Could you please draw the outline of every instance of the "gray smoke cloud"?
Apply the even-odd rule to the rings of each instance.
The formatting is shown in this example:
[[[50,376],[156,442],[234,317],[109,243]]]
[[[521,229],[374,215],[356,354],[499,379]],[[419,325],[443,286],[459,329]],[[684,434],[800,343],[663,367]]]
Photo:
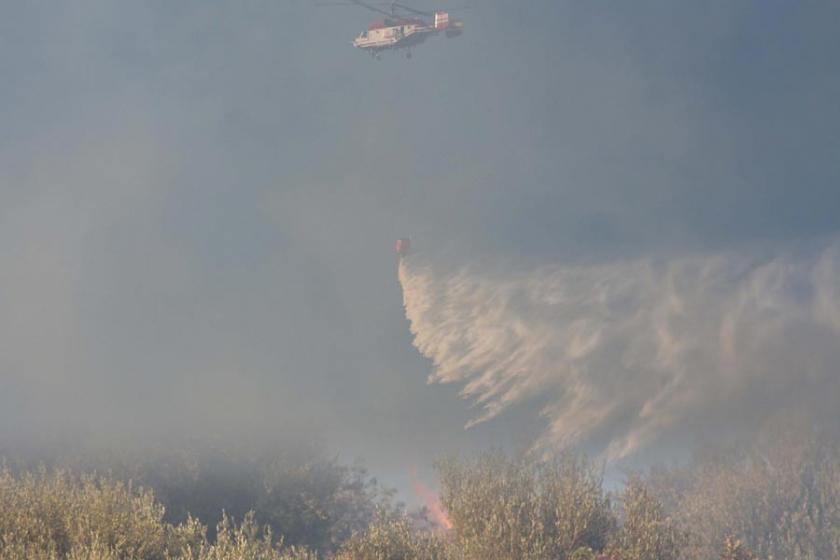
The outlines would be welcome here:
[[[667,441],[696,442],[709,437],[750,437],[775,415],[797,412],[816,422],[836,407],[840,393],[840,240],[836,239],[816,247],[802,248],[768,258],[745,254],[722,254],[661,259],[648,258],[607,264],[547,267],[535,270],[472,263],[455,269],[418,254],[402,261],[399,268],[406,312],[417,349],[434,363],[429,382],[462,384],[461,395],[481,409],[468,427],[496,417],[516,405],[540,402],[547,427],[534,446],[540,450],[593,445],[609,460],[632,457],[637,452]]]

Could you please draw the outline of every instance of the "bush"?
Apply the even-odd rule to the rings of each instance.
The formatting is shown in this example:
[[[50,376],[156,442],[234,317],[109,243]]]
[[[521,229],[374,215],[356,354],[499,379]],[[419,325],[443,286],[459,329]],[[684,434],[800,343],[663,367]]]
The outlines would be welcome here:
[[[659,472],[650,479],[658,493],[667,497],[675,519],[684,530],[691,532],[692,537],[683,556],[689,560],[702,560],[719,557],[721,544],[731,537],[741,542],[744,551],[748,548],[759,558],[840,560],[840,449],[833,445],[804,437],[776,437],[749,450],[733,450],[700,460],[686,467]]]
[[[599,473],[582,459],[569,455],[537,465],[522,459],[511,459],[496,453],[484,455],[473,461],[465,462],[451,459],[440,464],[441,501],[453,525],[453,544],[465,560],[519,559],[562,560],[583,554],[587,550],[602,551],[615,527],[615,519],[602,488],[602,479]]]
[[[336,560],[444,560],[449,558],[445,542],[433,533],[427,532],[418,532],[413,529],[408,519],[400,516],[396,517],[383,514],[364,532],[356,534],[348,540],[342,548]]]
[[[678,529],[675,522],[665,514],[664,509],[660,501],[653,496],[642,478],[638,475],[632,475],[628,481],[621,498],[623,519],[620,530],[617,532],[613,546],[618,556],[623,560],[676,560],[680,557],[689,535]]]
[[[442,503],[453,529],[444,533],[420,529],[416,520],[391,507],[381,509],[365,527],[360,520],[371,516],[367,477],[351,475],[333,463],[278,465],[256,478],[266,487],[256,493],[256,483],[249,479],[240,487],[253,490],[268,525],[253,511],[242,516],[223,514],[212,531],[185,511],[183,521],[168,522],[164,507],[150,490],[108,476],[78,475],[62,469],[23,471],[0,470],[0,560],[313,560],[322,557],[347,560],[673,560],[840,559],[840,447],[799,438],[704,458],[687,466],[631,476],[614,500],[604,492],[600,473],[592,464],[570,454],[542,464],[494,453],[467,460],[450,459],[439,464]],[[311,535],[350,535],[340,540],[331,540],[319,551],[300,546],[272,530],[274,524]],[[233,486],[222,484],[220,493],[210,485],[202,487],[207,497],[222,503]],[[346,485],[354,479],[363,486]]]
[[[724,544],[724,551],[719,558],[722,560],[756,560],[755,556],[748,549],[740,540],[730,536],[726,540]]]
[[[176,560],[317,560],[317,555],[305,549],[294,547],[284,550],[282,539],[275,541],[269,527],[259,527],[252,512],[246,515],[242,523],[238,525],[224,513],[216,531],[216,540],[212,544],[205,540],[200,541],[198,548],[191,544],[181,548]]]
[[[391,502],[392,492],[385,489],[358,464],[346,465],[326,455],[317,443],[292,441],[271,442],[243,437],[243,441],[235,444],[203,439],[185,441],[179,438],[163,442],[132,441],[116,447],[111,444],[80,443],[62,452],[46,449],[34,458],[18,455],[17,470],[24,472],[37,468],[38,460],[47,461],[53,468],[74,472],[108,472],[114,480],[132,480],[153,491],[157,499],[165,508],[164,521],[176,526],[194,516],[208,527],[208,537],[212,541],[224,510],[230,518],[241,520],[250,511],[254,511],[257,523],[270,525],[274,534],[283,535],[286,545],[304,546],[326,554],[333,552],[354,533],[364,531],[373,519],[377,508],[396,511]]]
[[[162,521],[164,510],[150,492],[108,479],[91,476],[73,477],[65,471],[27,473],[17,477],[4,468],[0,473],[0,549],[6,557],[37,558],[68,558],[80,555],[106,557],[110,554],[120,558],[135,558],[164,559],[172,532]]]
[[[206,527],[192,517],[177,526],[163,521],[164,509],[151,492],[110,478],[91,475],[76,476],[62,470],[48,471],[44,468],[35,472],[15,475],[5,468],[0,471],[0,560],[314,560],[315,556],[302,549],[283,549],[281,540],[275,543],[269,530],[260,530],[252,513],[238,526],[225,516],[219,526],[215,543],[208,542]]]

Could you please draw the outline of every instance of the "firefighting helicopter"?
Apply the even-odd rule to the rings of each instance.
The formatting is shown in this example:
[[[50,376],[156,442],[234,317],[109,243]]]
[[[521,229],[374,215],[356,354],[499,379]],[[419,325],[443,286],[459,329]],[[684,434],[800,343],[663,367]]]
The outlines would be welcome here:
[[[450,17],[450,13],[443,11],[429,12],[415,9],[395,1],[378,4],[382,6],[390,6],[389,11],[374,3],[358,0],[348,0],[344,2],[319,3],[320,6],[356,5],[386,17],[370,23],[367,30],[363,32],[352,42],[353,46],[367,52],[375,59],[379,59],[381,52],[391,50],[396,51],[405,50],[406,58],[412,58],[412,48],[425,42],[429,37],[439,35],[442,31],[447,38],[453,38],[462,34],[464,29],[463,22]]]

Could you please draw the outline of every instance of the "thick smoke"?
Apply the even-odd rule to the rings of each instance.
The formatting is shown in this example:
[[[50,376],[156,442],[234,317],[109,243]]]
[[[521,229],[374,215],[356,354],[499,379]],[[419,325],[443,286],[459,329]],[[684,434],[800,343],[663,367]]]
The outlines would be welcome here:
[[[462,384],[462,396],[474,402],[482,411],[469,426],[494,418],[515,405],[539,403],[548,426],[534,447],[545,450],[574,446],[594,447],[610,459],[625,458],[667,442],[687,445],[715,436],[749,437],[778,414],[804,414],[808,421],[823,421],[840,401],[840,239],[817,247],[794,251],[771,258],[729,254],[669,259],[648,259],[589,266],[565,266],[528,270],[471,264],[459,269],[438,265],[418,255],[401,261],[399,272],[406,312],[417,349],[434,363],[429,382]]]

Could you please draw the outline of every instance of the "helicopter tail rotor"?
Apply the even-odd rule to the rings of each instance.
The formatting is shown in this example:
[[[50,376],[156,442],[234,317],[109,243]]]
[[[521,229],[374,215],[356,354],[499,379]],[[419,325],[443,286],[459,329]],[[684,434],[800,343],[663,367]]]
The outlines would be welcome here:
[[[439,11],[434,13],[434,25],[435,29],[440,30],[445,29],[449,27],[450,21],[449,14],[446,12]]]

